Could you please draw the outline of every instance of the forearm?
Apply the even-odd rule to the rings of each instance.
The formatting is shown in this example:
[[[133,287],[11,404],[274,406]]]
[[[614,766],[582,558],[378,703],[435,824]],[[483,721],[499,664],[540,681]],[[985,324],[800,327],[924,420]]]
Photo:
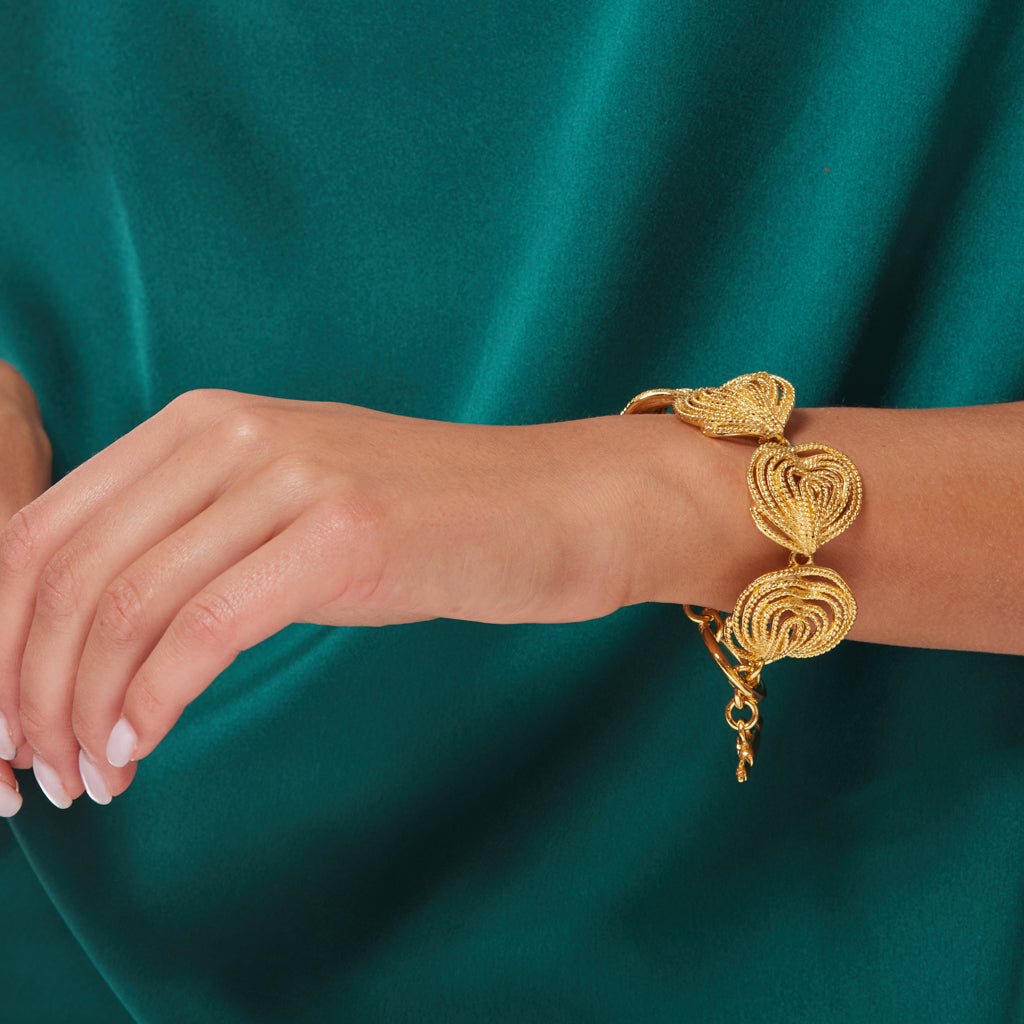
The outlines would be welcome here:
[[[793,443],[822,442],[847,454],[859,469],[865,490],[861,514],[845,533],[821,548],[814,560],[838,571],[848,582],[858,604],[858,617],[849,637],[878,643],[1023,654],[1024,642],[1024,402],[963,408],[912,410],[849,408],[804,409],[793,412],[786,434]],[[692,504],[696,536],[708,542],[697,546],[691,537],[676,544],[684,558],[696,558],[697,573],[677,569],[676,582],[662,598],[728,609],[751,579],[785,563],[785,552],[755,529],[750,519],[746,472],[752,445],[703,437],[697,430],[669,417],[662,417],[693,455],[684,485]]]

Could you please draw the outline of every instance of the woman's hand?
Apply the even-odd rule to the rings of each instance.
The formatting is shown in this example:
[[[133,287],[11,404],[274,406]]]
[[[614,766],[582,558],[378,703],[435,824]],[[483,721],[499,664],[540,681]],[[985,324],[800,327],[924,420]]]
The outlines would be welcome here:
[[[5,522],[19,509],[44,491],[50,480],[51,453],[49,443],[41,424],[39,406],[32,391],[21,375],[8,364],[0,361],[0,482],[0,522]],[[18,738],[17,689],[0,692],[0,816],[9,817],[21,807],[21,799],[11,765],[27,768],[31,763],[31,750],[17,751]]]
[[[637,528],[642,511],[660,500],[675,523],[681,511],[677,495],[660,495],[645,465],[654,436],[665,435],[677,459],[679,432],[665,433],[666,417],[615,417],[527,427],[471,426],[410,419],[342,405],[278,400],[228,392],[191,392],[84,464],[11,519],[0,538],[0,706],[8,709],[17,742],[27,741],[34,753],[36,774],[52,802],[65,807],[84,790],[101,803],[127,788],[136,761],[151,753],[186,707],[243,651],[293,622],[357,625],[399,623],[442,616],[490,622],[572,621],[605,615],[628,603],[658,596],[644,589],[659,555],[659,537]]]

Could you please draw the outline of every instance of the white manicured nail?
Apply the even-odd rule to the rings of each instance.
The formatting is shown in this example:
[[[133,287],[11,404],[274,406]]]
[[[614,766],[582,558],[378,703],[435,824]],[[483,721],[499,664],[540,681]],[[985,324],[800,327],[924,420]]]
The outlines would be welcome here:
[[[4,715],[0,712],[0,760],[10,761],[14,759],[17,753],[12,734],[11,734],[8,721]]]
[[[103,776],[95,765],[89,760],[84,751],[80,751],[79,758],[79,765],[80,773],[87,795],[96,803],[102,805],[110,804],[112,798]]]
[[[0,817],[9,818],[16,814],[22,805],[22,798],[16,790],[4,784],[0,784]]]
[[[66,792],[56,771],[36,755],[33,759],[33,770],[39,787],[54,806],[65,810],[71,806],[72,800]]]
[[[109,737],[106,752],[108,762],[115,767],[125,767],[133,758],[138,741],[136,733],[130,724],[123,717],[115,725]]]

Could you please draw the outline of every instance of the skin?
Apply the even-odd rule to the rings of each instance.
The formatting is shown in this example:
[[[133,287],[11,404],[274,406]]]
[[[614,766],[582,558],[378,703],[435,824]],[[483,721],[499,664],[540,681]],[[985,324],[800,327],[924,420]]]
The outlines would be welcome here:
[[[685,602],[729,609],[747,582],[785,562],[784,552],[749,524],[746,473],[751,444],[709,439],[670,416],[607,417],[526,427],[472,426],[404,418],[340,404],[295,402],[221,391],[190,392],[45,491],[50,456],[31,391],[5,367],[0,382],[6,430],[4,511],[11,516],[0,537],[0,706],[11,727],[21,767],[35,757],[52,767],[69,800],[83,794],[78,752],[83,751],[111,795],[130,784],[137,761],[153,751],[186,707],[243,651],[295,621],[340,625],[383,625],[443,616],[495,623],[572,621],[599,617],[641,601]],[[852,637],[876,642],[1024,653],[1024,605],[1015,585],[1024,575],[1024,545],[1014,519],[1024,473],[1012,441],[1024,435],[1024,402],[1006,405],[942,410],[820,409],[795,412],[787,432],[793,443],[820,439],[846,453],[862,472],[866,501],[860,518],[817,557],[844,575],[859,602]],[[122,719],[134,734],[129,765],[114,768],[107,760],[108,739]],[[971,606],[1001,608],[1001,618],[966,615]],[[10,767],[0,761],[0,782],[11,783]]]
[[[51,449],[40,419],[39,407],[34,394],[19,373],[0,360],[0,431],[6,442],[0,449],[0,514],[5,522],[20,508],[41,494],[49,484],[51,469]],[[0,783],[17,791],[17,784],[11,764],[0,760]],[[31,763],[31,751],[27,746],[19,751],[19,756],[13,763],[18,767],[28,767]],[[13,713],[16,733],[16,706]]]

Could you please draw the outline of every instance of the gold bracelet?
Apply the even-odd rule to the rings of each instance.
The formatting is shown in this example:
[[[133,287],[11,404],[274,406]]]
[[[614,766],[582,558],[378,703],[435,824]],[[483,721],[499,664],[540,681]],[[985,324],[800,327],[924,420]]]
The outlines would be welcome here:
[[[649,390],[633,398],[622,414],[663,412],[670,407],[676,416],[712,437],[740,436],[757,439],[747,478],[753,502],[750,513],[758,530],[790,551],[788,566],[755,579],[740,595],[731,614],[725,618],[715,609],[682,606],[688,617],[697,624],[709,651],[735,691],[724,712],[729,726],[737,732],[738,781],[746,781],[758,747],[763,718],[758,707],[766,692],[760,675],[764,665],[784,657],[810,658],[833,648],[847,634],[856,616],[856,603],[845,581],[834,570],[814,564],[813,556],[818,547],[842,533],[859,513],[863,485],[854,464],[837,450],[819,443],[792,445],[783,434],[796,397],[790,382],[763,371],[738,377],[719,387]]]

